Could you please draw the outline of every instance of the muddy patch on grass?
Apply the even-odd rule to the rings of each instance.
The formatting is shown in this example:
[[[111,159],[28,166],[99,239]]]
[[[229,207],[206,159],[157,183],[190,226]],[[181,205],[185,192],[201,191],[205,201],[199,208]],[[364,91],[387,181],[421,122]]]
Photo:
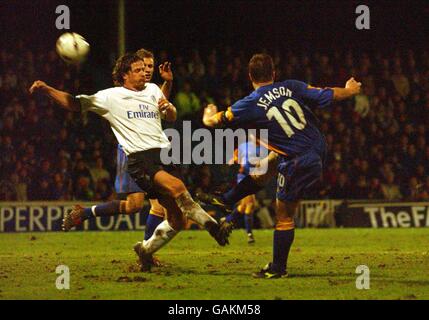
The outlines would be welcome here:
[[[129,265],[127,269],[127,271],[131,273],[135,273],[140,272],[140,266],[136,264],[132,264],[134,265]]]
[[[116,281],[117,282],[132,282],[132,279],[130,277],[126,276],[120,276],[122,277],[118,277]]]
[[[136,276],[132,277],[128,276],[121,276],[116,279],[116,282],[121,282],[125,283],[134,282],[145,282],[149,281],[149,279],[141,276]]]
[[[144,277],[139,276],[135,276],[133,279],[134,282],[144,282],[148,281],[148,279]]]

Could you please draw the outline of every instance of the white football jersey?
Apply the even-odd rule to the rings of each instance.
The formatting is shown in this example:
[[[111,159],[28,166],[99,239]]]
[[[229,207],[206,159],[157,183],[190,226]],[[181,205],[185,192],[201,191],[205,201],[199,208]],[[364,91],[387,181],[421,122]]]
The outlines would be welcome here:
[[[114,134],[127,155],[137,152],[155,148],[170,148],[170,143],[162,128],[161,121],[161,114],[158,108],[158,101],[165,96],[157,85],[152,83],[146,83],[145,89],[141,91],[134,91],[121,87],[115,87],[99,91],[93,95],[78,95],[77,97],[80,101],[82,112],[91,111],[96,113],[109,121]]]

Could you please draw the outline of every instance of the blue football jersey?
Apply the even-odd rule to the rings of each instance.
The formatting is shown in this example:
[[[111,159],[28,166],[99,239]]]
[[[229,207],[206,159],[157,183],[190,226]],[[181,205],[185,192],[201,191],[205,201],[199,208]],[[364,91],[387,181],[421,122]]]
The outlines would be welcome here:
[[[268,148],[281,154],[287,157],[294,157],[313,148],[324,150],[326,146],[325,138],[318,128],[318,120],[310,109],[314,107],[324,107],[329,105],[333,99],[333,90],[329,88],[324,89],[312,87],[303,82],[294,80],[287,80],[282,82],[276,82],[270,85],[260,87],[249,95],[233,104],[230,109],[232,116],[227,116],[230,125],[234,127],[240,127],[262,129],[268,129]],[[259,142],[263,144],[264,140]]]

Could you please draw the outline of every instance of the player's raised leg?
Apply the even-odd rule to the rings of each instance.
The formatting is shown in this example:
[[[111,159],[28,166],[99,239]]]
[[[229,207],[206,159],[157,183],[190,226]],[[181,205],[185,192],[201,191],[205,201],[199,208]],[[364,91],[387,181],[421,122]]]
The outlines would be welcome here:
[[[249,174],[230,190],[220,195],[204,193],[200,193],[196,195],[199,200],[218,207],[227,211],[232,211],[233,205],[248,196],[255,194],[264,188],[265,185],[277,174],[278,156],[275,152],[270,152],[268,156],[262,159],[257,166],[267,168],[267,170],[262,170],[260,174],[257,172],[253,174]]]
[[[112,216],[122,214],[132,214],[140,212],[143,206],[144,197],[144,193],[140,192],[141,193],[134,193],[127,195],[127,200],[115,200],[85,208],[80,205],[75,205],[72,210],[64,215],[62,227],[63,231],[69,231],[70,229],[83,223],[83,221],[97,217]]]
[[[204,228],[210,233],[221,246],[228,244],[228,238],[231,231],[232,230],[230,226],[226,224],[219,225],[216,220],[209,215],[199,204],[195,202],[190,194],[181,180],[177,178],[165,171],[158,171],[154,177],[154,182],[166,196],[174,200],[181,213],[185,215],[187,218],[191,219]],[[172,214],[178,214],[178,211],[174,210]]]

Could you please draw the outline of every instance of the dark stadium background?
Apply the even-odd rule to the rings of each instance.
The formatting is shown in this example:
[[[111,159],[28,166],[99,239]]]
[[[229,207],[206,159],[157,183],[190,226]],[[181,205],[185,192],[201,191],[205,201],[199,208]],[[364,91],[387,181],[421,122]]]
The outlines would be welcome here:
[[[412,47],[419,47],[427,40],[428,30],[427,18],[429,14],[429,5],[424,1],[313,1],[263,1],[179,1],[147,1],[127,0],[126,8],[127,49],[134,50],[143,44],[152,49],[182,50],[197,47],[201,49],[216,47],[221,49],[223,45],[228,44],[252,51],[267,48],[328,49],[334,47],[349,47],[358,50],[369,50],[375,48],[389,49],[407,46]],[[0,3],[0,24],[2,45],[11,46],[19,39],[24,39],[27,46],[52,46],[62,31],[56,30],[54,26],[56,17],[55,8],[62,3],[70,7],[71,13],[71,29],[86,36],[92,46],[93,55],[101,62],[106,60],[106,53],[116,47],[117,32],[116,17],[117,2],[109,0],[73,1],[37,0],[10,1]],[[371,11],[371,29],[359,31],[355,27],[355,7],[361,4],[367,4]]]
[[[394,49],[407,47],[418,48],[424,44],[428,34],[428,25],[429,5],[424,1],[337,1],[331,0],[319,1],[315,0],[299,1],[273,0],[227,1],[211,0],[207,1],[173,0],[146,1],[126,0],[126,50],[134,50],[144,46],[155,51],[162,49],[168,50],[173,56],[175,52],[197,48],[203,52],[212,48],[222,49],[224,45],[232,45],[248,52],[258,51],[262,48],[301,51],[316,49],[327,50],[334,48],[351,48],[358,52],[363,51],[367,52],[376,48],[388,52]],[[117,0],[81,0],[67,1],[45,0],[7,0],[0,3],[0,37],[2,45],[6,47],[14,47],[19,39],[23,40],[28,48],[53,48],[57,37],[64,31],[55,29],[55,8],[61,4],[67,5],[71,12],[71,30],[85,35],[91,45],[91,64],[97,64],[104,77],[108,80],[110,73],[110,53],[115,52],[117,45]],[[354,9],[361,4],[369,5],[371,12],[371,30],[356,30],[355,25],[356,14]]]

